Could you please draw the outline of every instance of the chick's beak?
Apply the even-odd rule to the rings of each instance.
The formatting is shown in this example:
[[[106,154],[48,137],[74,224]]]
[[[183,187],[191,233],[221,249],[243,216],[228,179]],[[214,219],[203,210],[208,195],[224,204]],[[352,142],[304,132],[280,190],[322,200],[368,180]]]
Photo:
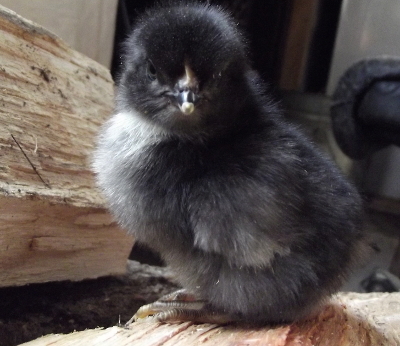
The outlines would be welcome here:
[[[196,95],[193,91],[189,90],[184,90],[186,91],[181,91],[177,96],[178,105],[180,109],[185,115],[189,115],[190,114],[194,111],[195,107]]]
[[[177,92],[176,97],[178,105],[183,114],[190,115],[195,109],[195,104],[199,98],[197,93],[198,89],[198,82],[196,77],[194,73],[186,63],[185,65],[185,75],[179,79],[176,85]]]

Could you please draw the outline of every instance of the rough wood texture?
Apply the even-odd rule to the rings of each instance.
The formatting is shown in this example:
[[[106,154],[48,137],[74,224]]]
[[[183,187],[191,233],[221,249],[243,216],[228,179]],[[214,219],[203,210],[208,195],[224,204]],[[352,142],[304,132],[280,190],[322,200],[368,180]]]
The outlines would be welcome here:
[[[126,268],[126,261],[132,246],[132,240],[116,227],[110,216],[103,208],[81,207],[65,204],[56,204],[36,198],[29,200],[12,197],[0,198],[0,286],[9,286],[40,282],[64,280],[79,280],[113,274],[124,273]]]
[[[112,223],[103,208],[105,202],[94,186],[93,176],[89,168],[89,158],[98,128],[112,111],[113,99],[113,83],[107,69],[81,54],[71,49],[61,40],[44,29],[0,6],[0,241],[0,286],[67,279],[77,280],[82,278],[122,272],[133,241]]]
[[[0,11],[0,136],[1,157],[0,186],[4,194],[20,197],[36,194],[55,202],[65,202],[79,206],[100,206],[103,202],[100,196],[93,188],[93,179],[88,167],[88,157],[91,152],[94,138],[99,126],[112,111],[113,99],[113,85],[108,71],[99,64],[72,50],[59,39],[41,28],[3,8]]]
[[[369,294],[341,293],[320,314],[313,319],[308,321],[289,325],[256,329],[243,329],[232,326],[220,327],[208,324],[198,325],[190,323],[174,324],[169,325],[147,322],[136,323],[125,329],[118,327],[90,330],[64,335],[51,335],[23,344],[25,346],[66,346],[79,344],[83,345],[120,346],[125,345],[136,346],[171,346],[200,345],[209,346],[213,345],[224,346],[314,346],[391,346],[400,345],[400,293],[384,294],[379,293]]]

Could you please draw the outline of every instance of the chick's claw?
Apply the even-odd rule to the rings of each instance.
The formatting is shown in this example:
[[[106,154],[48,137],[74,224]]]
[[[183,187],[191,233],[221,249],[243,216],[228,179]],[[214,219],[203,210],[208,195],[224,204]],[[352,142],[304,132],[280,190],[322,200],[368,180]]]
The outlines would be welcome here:
[[[133,322],[148,320],[159,322],[180,322],[189,321],[201,323],[226,323],[231,322],[234,320],[227,315],[213,311],[209,306],[206,301],[198,299],[194,294],[190,293],[186,289],[182,289],[164,296],[154,303],[142,306],[126,324],[127,327]]]
[[[155,302],[141,307],[136,313],[137,319],[141,319],[162,312],[168,311],[174,309],[193,309],[198,310],[204,307],[205,301],[199,299],[192,293],[185,289],[181,289],[168,294],[161,297]]]
[[[198,310],[186,309],[173,309],[158,313],[159,314],[154,315],[154,319],[158,322],[186,322],[188,321],[196,323],[224,324],[231,322],[237,322],[228,315],[211,311],[207,308],[203,308]]]
[[[215,312],[210,309],[202,302],[173,302],[165,303],[156,301],[157,302],[141,307],[126,325],[127,326],[134,321],[136,322],[145,321],[151,321],[164,323],[173,322],[184,322],[189,321],[198,323],[224,324],[237,321],[230,316],[222,313]]]
[[[160,313],[167,312],[173,310],[186,310],[190,311],[192,310],[197,311],[195,310],[200,310],[204,307],[205,301],[194,301],[190,302],[180,301],[157,301],[153,303],[143,306],[138,310],[134,316],[134,320],[142,319],[152,315],[156,315]]]
[[[184,289],[182,289],[161,297],[160,299],[153,303],[142,306],[126,324],[126,327],[134,321],[138,321],[153,316],[156,321],[165,321],[180,320],[176,317],[191,315],[187,312],[200,310],[204,307],[206,302],[204,300],[200,300],[193,294]]]

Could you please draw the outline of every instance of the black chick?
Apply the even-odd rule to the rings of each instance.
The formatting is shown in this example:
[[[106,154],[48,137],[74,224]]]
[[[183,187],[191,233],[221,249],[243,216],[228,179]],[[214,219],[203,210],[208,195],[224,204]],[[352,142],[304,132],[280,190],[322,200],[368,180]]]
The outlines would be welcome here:
[[[119,82],[115,113],[102,129],[94,161],[98,182],[109,202],[110,208],[120,224],[139,241],[158,251],[186,290],[140,309],[136,318],[154,314],[157,320],[191,320],[210,322],[242,321],[252,323],[265,323],[291,321],[308,316],[329,295],[339,288],[354,259],[361,241],[361,200],[354,187],[345,180],[336,167],[319,152],[298,130],[283,119],[282,112],[265,94],[258,76],[250,67],[243,38],[230,18],[221,9],[201,4],[182,4],[154,9],[143,15],[127,40],[123,71]]]

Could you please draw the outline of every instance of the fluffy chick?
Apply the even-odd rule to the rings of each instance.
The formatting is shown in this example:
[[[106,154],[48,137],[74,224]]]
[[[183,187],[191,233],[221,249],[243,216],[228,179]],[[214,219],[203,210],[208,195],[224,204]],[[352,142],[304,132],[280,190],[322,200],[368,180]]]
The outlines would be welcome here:
[[[266,96],[258,76],[250,67],[244,40],[233,21],[219,8],[198,4],[182,4],[152,9],[143,15],[126,41],[123,71],[119,80],[115,113],[102,128],[94,158],[94,168],[100,186],[108,200],[110,209],[120,224],[141,243],[145,243],[159,253],[175,273],[181,285],[205,303],[196,316],[223,315],[227,320],[260,323],[291,321],[307,316],[330,294],[338,289],[351,266],[360,243],[362,212],[360,195],[331,162],[322,155],[298,130],[283,119],[281,110]],[[183,320],[185,307],[173,316]]]

